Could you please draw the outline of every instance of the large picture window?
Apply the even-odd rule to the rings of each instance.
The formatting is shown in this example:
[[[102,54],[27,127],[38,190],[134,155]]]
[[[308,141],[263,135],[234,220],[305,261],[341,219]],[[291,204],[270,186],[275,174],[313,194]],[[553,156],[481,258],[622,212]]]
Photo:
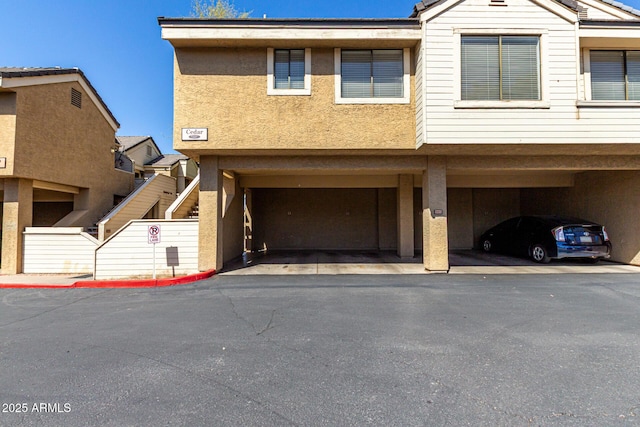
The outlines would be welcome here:
[[[541,100],[540,79],[540,36],[525,36],[488,35],[484,36],[461,36],[461,100]]]
[[[342,50],[341,65],[341,98],[402,98],[404,94],[404,84],[403,80],[404,72],[403,50],[399,49],[392,50]]]
[[[590,56],[591,78],[591,91],[593,100],[640,100],[640,51],[591,51]]]

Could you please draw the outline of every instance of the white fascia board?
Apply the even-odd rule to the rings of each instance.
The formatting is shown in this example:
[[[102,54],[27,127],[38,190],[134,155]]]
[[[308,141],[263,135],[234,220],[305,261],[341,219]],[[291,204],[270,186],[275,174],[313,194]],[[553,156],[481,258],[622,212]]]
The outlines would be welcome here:
[[[633,20],[637,20],[638,16],[613,6],[597,0],[580,0],[580,3],[592,8],[597,9],[601,11],[624,20],[628,19]]]
[[[290,40],[294,39],[319,40],[336,40],[353,39],[376,40],[411,40],[420,41],[422,31],[418,28],[414,29],[406,28],[338,28],[284,28],[280,27],[274,28],[236,27],[184,27],[162,27],[162,38],[166,40],[233,40],[237,39],[250,40]]]
[[[610,27],[605,28],[601,27],[581,27],[579,30],[579,34],[580,38],[595,38],[597,39],[608,38],[640,39],[640,32],[638,28]]]
[[[30,86],[52,84],[61,83],[78,82],[95,105],[113,129],[116,132],[119,126],[111,117],[86,81],[80,74],[74,73],[69,74],[64,74],[37,76],[5,77],[0,80],[0,87],[5,88],[14,88]]]
[[[530,0],[534,3],[554,13],[569,22],[574,23],[578,21],[577,13],[573,12],[560,4],[552,0]],[[420,21],[423,23],[431,20],[445,12],[449,9],[454,7],[465,0],[452,0],[447,2],[446,2],[428,9],[420,15]]]
[[[531,0],[532,2],[549,11],[555,14],[561,18],[572,24],[574,24],[579,21],[577,12],[573,11],[557,2],[552,0]]]

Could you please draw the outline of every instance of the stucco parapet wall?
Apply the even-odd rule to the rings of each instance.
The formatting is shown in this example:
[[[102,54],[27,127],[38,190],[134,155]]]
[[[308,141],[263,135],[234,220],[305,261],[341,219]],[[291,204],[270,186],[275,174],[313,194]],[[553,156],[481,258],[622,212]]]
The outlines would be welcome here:
[[[271,46],[278,41],[315,41],[314,46],[334,44],[338,41],[350,40],[367,41],[381,40],[390,41],[397,41],[399,46],[412,46],[421,40],[421,29],[418,19],[233,19],[229,20],[181,18],[167,18],[161,17],[157,19],[162,29],[162,38],[171,42],[174,47],[197,46],[227,46],[231,45],[254,46]]]

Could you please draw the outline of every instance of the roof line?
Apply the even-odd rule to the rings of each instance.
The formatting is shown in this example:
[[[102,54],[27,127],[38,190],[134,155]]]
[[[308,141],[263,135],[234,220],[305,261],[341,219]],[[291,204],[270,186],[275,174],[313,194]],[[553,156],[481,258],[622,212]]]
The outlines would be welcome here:
[[[93,93],[101,105],[118,128],[120,124],[90,81],[82,71],[78,68],[25,68],[23,69],[14,69],[2,71],[0,68],[0,80],[6,78],[17,78],[46,76],[76,74],[80,76],[85,82],[88,87]]]
[[[180,17],[173,18],[168,17],[157,17],[159,25],[187,25],[210,26],[236,26],[240,24],[244,27],[263,27],[283,25],[292,26],[290,25],[307,26],[338,27],[347,26],[351,27],[356,26],[373,26],[377,27],[382,26],[389,26],[393,27],[404,26],[414,26],[419,23],[417,19],[413,18],[274,18],[276,19],[268,18],[263,19],[253,18],[240,19],[242,18],[230,19]]]

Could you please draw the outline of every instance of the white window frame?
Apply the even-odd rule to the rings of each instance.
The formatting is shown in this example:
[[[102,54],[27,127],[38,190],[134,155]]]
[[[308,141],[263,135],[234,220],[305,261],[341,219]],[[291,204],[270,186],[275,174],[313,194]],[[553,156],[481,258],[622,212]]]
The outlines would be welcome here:
[[[454,108],[459,109],[481,109],[485,108],[492,109],[547,109],[551,107],[548,98],[548,86],[547,77],[549,74],[547,56],[547,42],[548,30],[544,29],[485,29],[463,28],[454,28],[454,44],[453,48],[454,59],[453,63],[454,103]],[[540,100],[462,100],[461,51],[461,40],[463,36],[477,36],[485,35],[506,36],[537,36],[540,40]]]
[[[311,48],[304,48],[305,62],[304,88],[300,89],[279,89],[275,88],[274,67],[274,56],[275,48],[267,48],[267,95],[298,96],[311,96]],[[286,50],[290,48],[282,48]]]
[[[411,97],[410,61],[410,48],[403,48],[403,97],[382,97],[360,98],[343,98],[342,95],[341,69],[342,49],[336,48],[334,51],[334,70],[335,92],[335,104],[409,104]]]

